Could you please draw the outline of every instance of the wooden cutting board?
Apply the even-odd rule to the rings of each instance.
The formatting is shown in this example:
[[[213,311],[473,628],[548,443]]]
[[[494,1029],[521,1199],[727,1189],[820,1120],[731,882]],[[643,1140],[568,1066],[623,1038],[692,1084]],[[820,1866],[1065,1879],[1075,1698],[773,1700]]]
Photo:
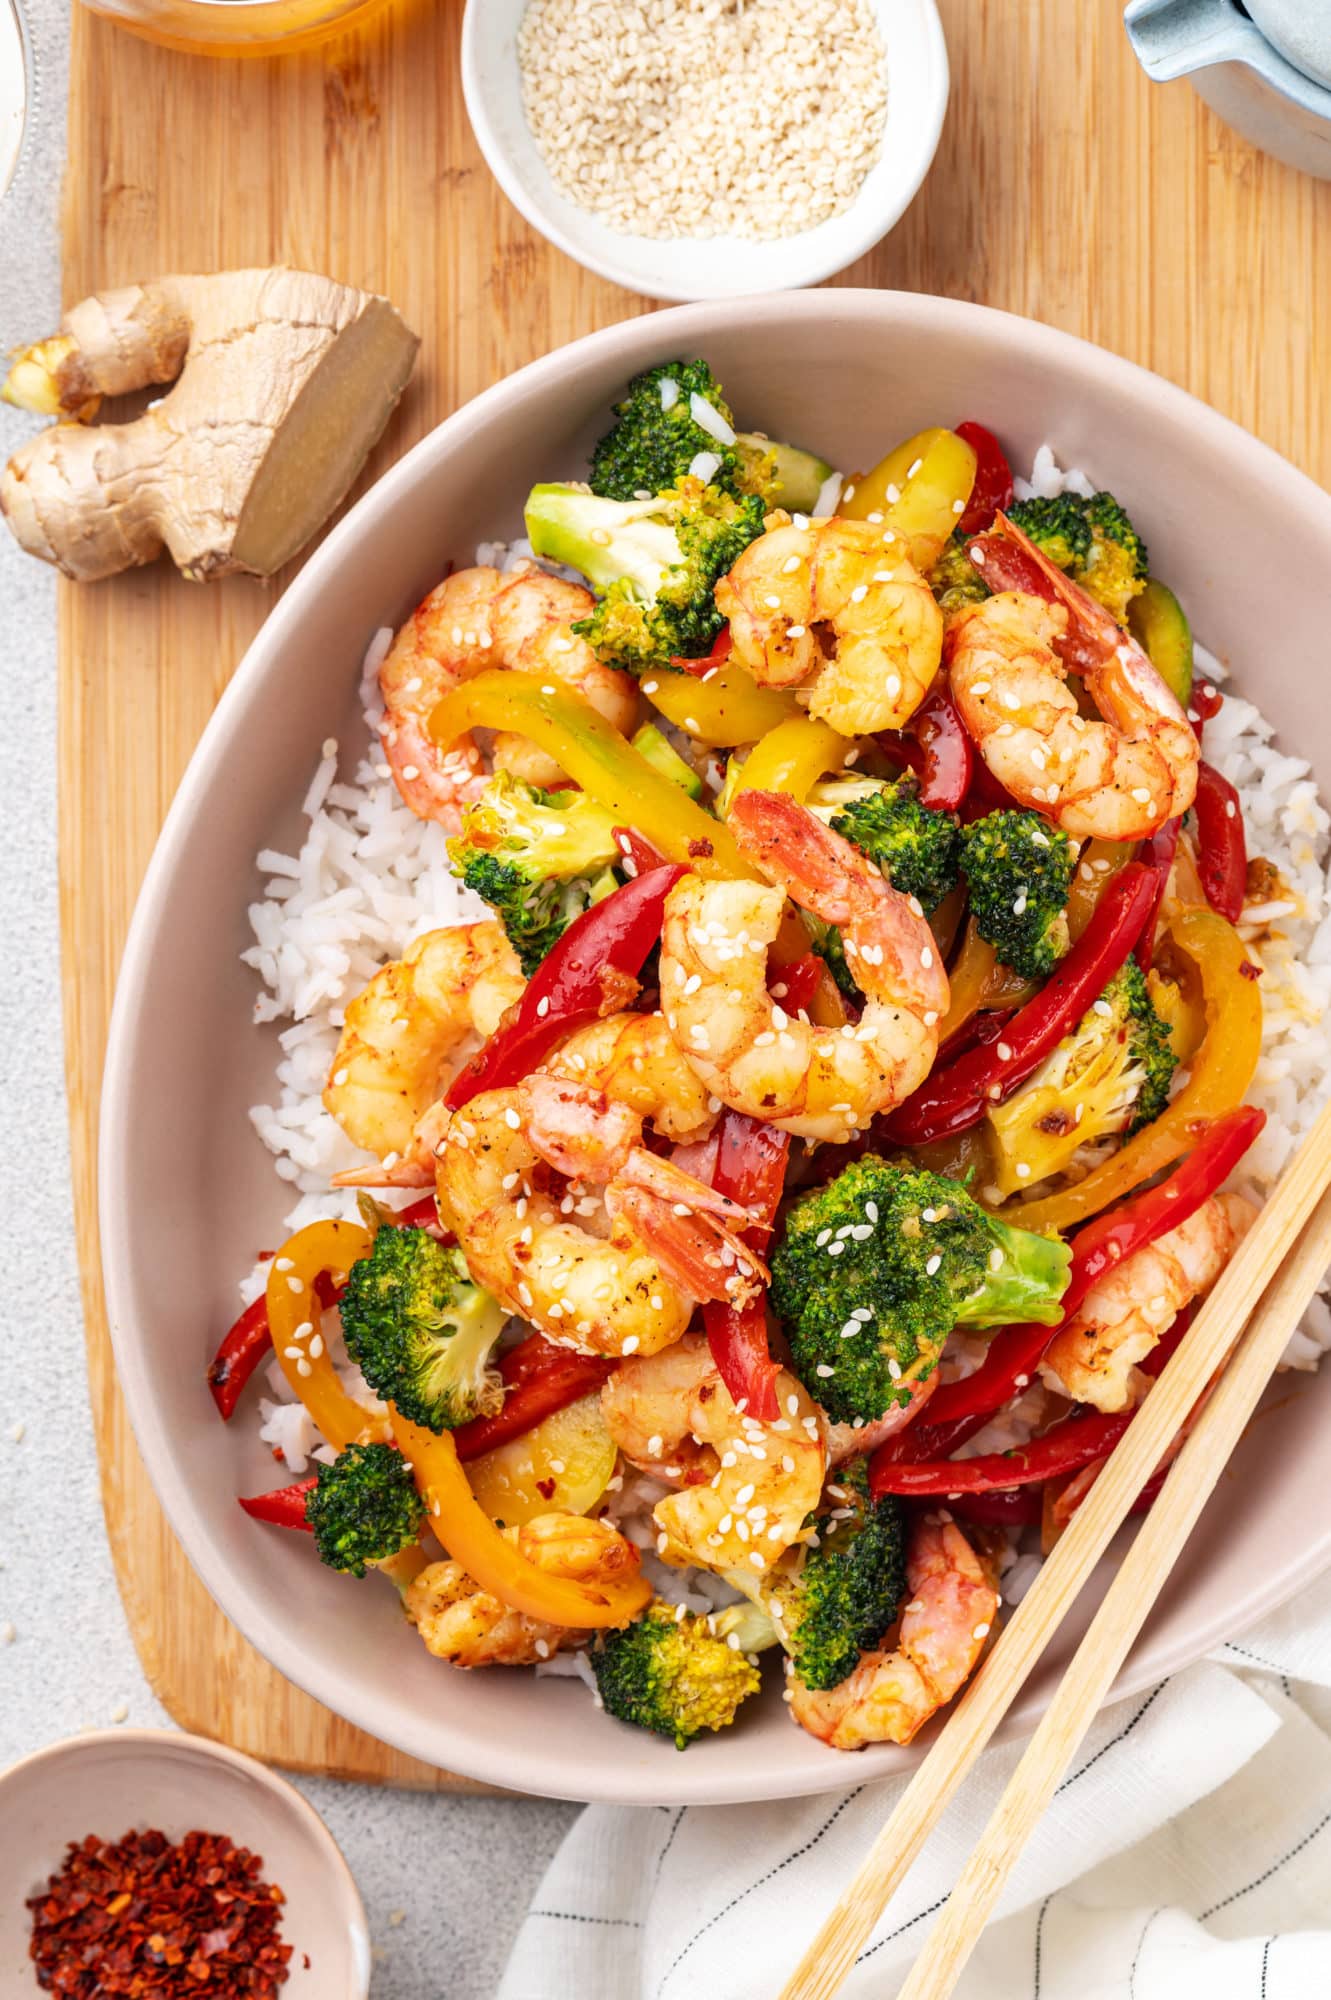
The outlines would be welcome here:
[[[276,60],[217,61],[160,50],[74,7],[64,242],[65,298],[159,273],[289,261],[389,294],[424,340],[418,372],[361,486],[459,404],[536,354],[648,306],[578,269],[531,232],[495,188],[468,131],[457,69],[462,0],[403,0],[319,52]],[[837,282],[908,288],[976,299],[1064,326],[1163,372],[1254,430],[1324,483],[1331,482],[1325,369],[1331,335],[1331,189],[1275,165],[1221,127],[1184,85],[1153,90],[1131,60],[1114,0],[942,0],[955,81],[947,130],[927,188],[894,236]],[[177,1720],[277,1763],[343,1776],[473,1790],[358,1733],[283,1680],[237,1635],[199,1585],[156,1505],[115,1384],[101,1285],[96,1223],[95,1144],[99,1080],[116,967],[138,886],[175,785],[223,687],[282,584],[188,586],[161,565],[97,587],[62,586],[60,606],[60,820],[65,1012],[77,1225],[84,1289],[90,1383],[109,1539],[131,1627],[150,1682]]]

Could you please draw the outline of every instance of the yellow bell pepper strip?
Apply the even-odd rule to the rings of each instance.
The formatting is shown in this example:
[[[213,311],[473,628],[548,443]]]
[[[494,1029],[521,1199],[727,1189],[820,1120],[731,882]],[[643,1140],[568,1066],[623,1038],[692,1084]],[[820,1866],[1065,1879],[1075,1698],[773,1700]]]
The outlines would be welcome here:
[[[1160,1117],[1076,1185],[1048,1196],[1004,1206],[1003,1219],[1015,1227],[1066,1232],[1127,1194],[1191,1149],[1201,1126],[1240,1105],[1254,1073],[1261,1047],[1262,1009],[1256,973],[1235,930],[1213,910],[1198,907],[1182,909],[1170,917],[1166,931],[1172,944],[1195,963],[1201,978],[1207,1033],[1193,1063],[1187,1083]]]
[[[946,961],[951,954],[957,939],[966,910],[967,895],[964,884],[959,882],[945,897],[933,912],[929,920],[940,955]]]
[[[1083,933],[1101,895],[1112,879],[1133,857],[1136,850],[1134,843],[1110,841],[1096,837],[1088,841],[1080,854],[1070,887],[1066,911],[1071,940],[1074,944]]]
[[[949,973],[950,1002],[948,1012],[939,1026],[939,1046],[945,1044],[978,1011],[1021,1006],[1036,990],[1035,985],[998,963],[993,946],[981,938],[973,920],[968,921],[959,954]]]
[[[267,1284],[267,1313],[275,1355],[292,1390],[328,1443],[339,1453],[354,1441],[386,1441],[386,1422],[352,1399],[341,1385],[321,1334],[321,1308],[316,1281],[327,1272],[339,1283],[354,1262],[370,1253],[370,1232],[348,1221],[332,1220],[310,1224],[287,1241],[271,1263]]]
[[[823,772],[841,768],[853,742],[823,722],[801,714],[778,725],[757,742],[742,766],[735,792],[758,790],[783,793],[802,803]]]
[[[562,770],[621,823],[635,827],[666,859],[692,867],[704,875],[758,879],[758,872],[745,861],[728,830],[640,755],[621,734],[584,699],[572,691],[518,671],[490,669],[460,684],[441,701],[430,718],[431,732],[444,751],[474,727],[514,731],[533,740],[557,761]],[[702,685],[680,676],[689,689]]]
[[[791,690],[761,687],[738,662],[727,662],[699,679],[688,673],[656,673],[642,683],[643,691],[665,718],[708,747],[725,748],[756,741],[781,724],[804,713]]]
[[[951,1137],[928,1142],[912,1149],[912,1164],[966,1184],[976,1200],[985,1205],[985,1189],[992,1184],[994,1175],[990,1129],[986,1122]]]
[[[897,446],[871,472],[848,483],[836,510],[842,517],[883,523],[884,534],[893,533],[904,540],[910,560],[922,573],[933,566],[964,513],[975,484],[978,457],[972,445],[952,431],[936,427],[918,433]]]
[[[549,1575],[525,1558],[494,1524],[473,1495],[450,1434],[435,1435],[392,1411],[392,1435],[411,1465],[435,1532],[453,1558],[479,1587],[490,1592],[508,1606],[535,1619],[582,1629],[613,1627],[629,1623],[651,1601],[652,1588],[639,1574],[601,1587]]]

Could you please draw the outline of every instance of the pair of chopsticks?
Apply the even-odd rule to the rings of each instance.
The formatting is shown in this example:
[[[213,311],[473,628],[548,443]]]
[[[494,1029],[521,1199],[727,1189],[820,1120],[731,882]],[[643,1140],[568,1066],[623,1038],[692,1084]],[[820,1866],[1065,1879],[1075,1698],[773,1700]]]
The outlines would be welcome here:
[[[1215,1372],[1218,1363],[1240,1342],[1180,1452],[917,1961],[898,1992],[897,2000],[944,2000],[952,1991],[1026,1843],[1150,1611],[1312,1296],[1331,1263],[1331,1106],[1329,1102],[1013,1616],[920,1766],[896,1808],[780,1995],[780,2000],[827,2000],[838,1991],[882,1912]]]

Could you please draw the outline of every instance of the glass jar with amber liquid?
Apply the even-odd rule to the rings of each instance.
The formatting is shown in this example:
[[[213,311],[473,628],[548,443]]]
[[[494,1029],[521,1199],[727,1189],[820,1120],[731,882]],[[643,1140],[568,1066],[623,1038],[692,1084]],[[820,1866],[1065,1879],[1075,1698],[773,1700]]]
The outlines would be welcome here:
[[[310,46],[363,21],[386,4],[388,0],[87,0],[93,11],[156,42],[195,53],[233,56],[270,54]]]

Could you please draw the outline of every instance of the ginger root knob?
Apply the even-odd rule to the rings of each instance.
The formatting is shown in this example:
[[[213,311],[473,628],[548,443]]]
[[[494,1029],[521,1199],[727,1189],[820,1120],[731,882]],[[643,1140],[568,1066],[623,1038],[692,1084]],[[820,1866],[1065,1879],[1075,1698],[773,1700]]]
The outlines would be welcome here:
[[[419,343],[388,300],[322,276],[280,267],[183,277],[97,294],[70,309],[58,334],[19,352],[0,391],[5,401],[64,418],[16,450],[0,478],[0,510],[21,546],[78,580],[91,581],[152,560],[165,548],[185,576],[198,581],[240,572],[268,576],[289,560],[321,526],[352,484],[406,386]],[[176,386],[129,424],[88,425],[102,398],[166,382]]]

